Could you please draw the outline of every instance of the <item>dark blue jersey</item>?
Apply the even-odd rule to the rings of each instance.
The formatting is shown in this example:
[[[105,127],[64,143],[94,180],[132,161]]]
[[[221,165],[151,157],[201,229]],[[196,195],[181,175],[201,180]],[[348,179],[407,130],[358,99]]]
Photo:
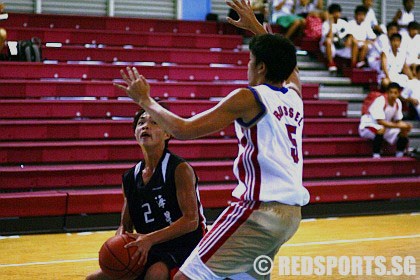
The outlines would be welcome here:
[[[143,160],[123,174],[123,186],[125,195],[127,200],[129,213],[135,228],[138,233],[146,234],[166,227],[183,216],[180,209],[176,194],[175,175],[176,167],[185,160],[173,154],[169,150],[165,150],[152,176],[147,184],[144,183],[141,175],[145,165]],[[202,238],[205,232],[205,220],[202,212],[202,208],[197,192],[197,199],[199,215],[199,225],[195,230],[184,235],[155,246],[168,249],[185,248],[194,248]],[[197,182],[195,188],[198,193]]]

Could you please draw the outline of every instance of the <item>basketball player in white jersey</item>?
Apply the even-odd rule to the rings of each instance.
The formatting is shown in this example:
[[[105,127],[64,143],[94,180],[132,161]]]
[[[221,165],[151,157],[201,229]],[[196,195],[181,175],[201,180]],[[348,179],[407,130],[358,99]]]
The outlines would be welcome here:
[[[248,64],[248,79],[250,87],[235,90],[214,107],[188,119],[184,119],[166,110],[150,97],[150,87],[145,78],[133,67],[120,72],[128,86],[115,85],[123,90],[153,118],[163,129],[179,139],[191,139],[211,134],[224,128],[234,122],[238,139],[239,152],[234,164],[234,172],[238,181],[238,185],[232,193],[239,201],[230,204],[215,222],[211,230],[206,234],[176,275],[175,279],[262,279],[268,276],[262,276],[253,270],[253,262],[261,255],[274,257],[282,244],[292,237],[299,225],[301,218],[301,207],[309,202],[309,193],[302,185],[302,133],[304,121],[303,103],[301,96],[301,85],[296,64],[296,49],[290,41],[280,36],[267,34],[262,25],[256,20],[250,4],[244,0],[234,0],[228,3],[240,16],[239,21],[227,20],[238,27],[249,30],[257,35],[250,43],[250,60]]]

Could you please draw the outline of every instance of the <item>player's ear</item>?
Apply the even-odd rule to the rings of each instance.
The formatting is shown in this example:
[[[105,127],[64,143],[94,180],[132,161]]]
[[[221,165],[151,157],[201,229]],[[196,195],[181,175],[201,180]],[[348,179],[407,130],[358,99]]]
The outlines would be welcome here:
[[[170,140],[172,137],[172,135],[166,132],[164,132],[164,140],[167,141],[165,140]]]
[[[258,74],[266,75],[265,74],[267,70],[267,67],[265,63],[264,62],[260,62],[257,66],[257,70]]]

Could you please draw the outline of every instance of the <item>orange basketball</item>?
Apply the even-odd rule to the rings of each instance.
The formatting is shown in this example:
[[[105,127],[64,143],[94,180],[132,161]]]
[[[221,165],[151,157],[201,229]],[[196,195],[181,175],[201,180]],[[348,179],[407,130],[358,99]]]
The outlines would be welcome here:
[[[132,279],[141,274],[144,268],[143,265],[138,265],[138,257],[136,260],[132,260],[132,256],[137,251],[137,247],[124,248],[124,245],[131,242],[135,240],[124,233],[123,235],[117,235],[110,238],[103,244],[99,252],[99,264],[103,272],[107,275],[113,279]]]

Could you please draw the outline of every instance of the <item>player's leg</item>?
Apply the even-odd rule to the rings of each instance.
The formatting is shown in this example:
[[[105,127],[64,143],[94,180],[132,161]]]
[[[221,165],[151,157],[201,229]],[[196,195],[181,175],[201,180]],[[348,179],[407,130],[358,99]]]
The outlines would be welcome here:
[[[2,51],[4,46],[5,46],[5,42],[7,38],[7,33],[5,29],[1,28],[0,29],[0,54],[1,52]]]
[[[144,280],[165,280],[169,279],[169,270],[167,266],[164,262],[157,262],[150,266],[146,272],[144,278]]]
[[[86,280],[111,280],[111,278],[106,275],[100,268],[99,270],[98,270],[91,274],[86,277]]]
[[[272,254],[273,248],[277,249],[293,235],[297,229],[300,221],[300,207],[286,205],[278,203],[262,203],[262,206],[257,205],[260,203],[251,202],[256,205],[247,205],[234,203],[220,216],[211,230],[203,239],[181,268],[177,279],[187,279],[186,277],[201,279],[222,279],[233,277],[239,274],[252,273],[254,269],[254,262],[259,256]]]

